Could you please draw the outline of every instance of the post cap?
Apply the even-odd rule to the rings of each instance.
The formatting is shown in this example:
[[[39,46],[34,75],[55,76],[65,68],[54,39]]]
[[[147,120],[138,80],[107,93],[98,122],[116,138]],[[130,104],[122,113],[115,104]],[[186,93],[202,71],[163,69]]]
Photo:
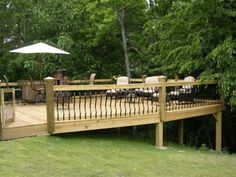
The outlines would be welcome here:
[[[52,80],[54,80],[54,78],[49,76],[49,77],[44,78],[45,81]]]

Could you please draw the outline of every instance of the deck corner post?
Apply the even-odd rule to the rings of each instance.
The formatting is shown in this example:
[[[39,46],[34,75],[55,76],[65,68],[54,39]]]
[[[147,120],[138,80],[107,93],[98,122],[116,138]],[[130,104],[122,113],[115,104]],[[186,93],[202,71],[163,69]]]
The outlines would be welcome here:
[[[161,83],[161,87],[159,87],[159,108],[160,108],[159,112],[160,116],[160,121],[157,125],[156,123],[156,147],[160,149],[164,148],[163,147],[163,120],[167,119],[166,118],[166,81],[167,77],[165,76],[163,76],[159,78],[159,82]]]
[[[159,87],[159,99],[160,115],[160,121],[162,121],[166,119],[166,81],[167,77],[165,76],[161,76],[159,79],[160,84],[161,82],[161,87]]]
[[[45,80],[46,88],[45,86],[46,90],[46,103],[47,119],[48,133],[51,134],[55,131],[55,127],[54,112],[54,93],[53,88],[54,78],[50,77],[48,77],[43,80]]]
[[[218,112],[217,114],[216,112],[216,129],[215,127],[216,131],[216,133],[215,142],[216,140],[215,144],[215,148],[216,152],[221,152],[222,146],[222,112]]]

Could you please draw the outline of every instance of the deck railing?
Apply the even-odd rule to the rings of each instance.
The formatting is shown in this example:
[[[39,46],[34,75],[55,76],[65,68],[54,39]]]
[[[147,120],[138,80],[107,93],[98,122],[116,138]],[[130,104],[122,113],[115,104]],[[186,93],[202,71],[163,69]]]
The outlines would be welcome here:
[[[49,123],[54,124],[55,122],[88,120],[111,119],[126,117],[139,117],[147,115],[155,115],[164,121],[166,120],[166,113],[181,110],[220,104],[219,94],[217,92],[217,82],[210,82],[204,83],[199,81],[191,82],[178,81],[168,80],[167,82],[165,77],[156,82],[158,83],[148,84],[140,83],[142,84],[116,85],[62,85],[53,85],[53,79],[46,80],[46,86],[48,114]],[[189,89],[183,90],[184,85],[188,85]]]
[[[1,128],[7,125],[15,120],[15,89],[13,88],[7,88],[5,89],[0,89],[0,101],[1,99],[0,106],[0,128]]]

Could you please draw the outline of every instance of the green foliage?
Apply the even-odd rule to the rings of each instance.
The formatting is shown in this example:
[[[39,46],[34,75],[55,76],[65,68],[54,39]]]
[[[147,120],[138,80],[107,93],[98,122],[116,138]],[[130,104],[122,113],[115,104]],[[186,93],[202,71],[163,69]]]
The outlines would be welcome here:
[[[179,0],[167,5],[168,10],[165,10],[165,16],[161,11],[158,19],[149,21],[146,26],[146,32],[148,39],[155,37],[148,46],[147,51],[151,62],[149,62],[150,69],[150,73],[162,73],[173,77],[177,73],[184,76],[191,75],[198,76],[204,79],[214,79],[219,80],[219,88],[225,97],[232,106],[236,106],[236,98],[231,95],[236,88],[236,77],[235,68],[236,64],[235,47],[235,32],[236,22],[235,17],[236,5],[234,1],[229,1],[213,0],[205,1],[201,0],[197,1],[183,1]]]

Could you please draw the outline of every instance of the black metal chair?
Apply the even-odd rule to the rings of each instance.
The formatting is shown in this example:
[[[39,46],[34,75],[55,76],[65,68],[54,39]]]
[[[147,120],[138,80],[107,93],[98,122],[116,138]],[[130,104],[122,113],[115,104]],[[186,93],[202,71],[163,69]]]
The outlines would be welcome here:
[[[123,98],[127,96],[129,94],[129,90],[123,89],[110,89],[112,90],[108,90],[106,93],[106,97],[112,97],[110,98],[115,97],[116,99],[120,98]],[[115,84],[120,85],[125,85],[129,84],[129,78],[126,76],[119,76],[117,79],[117,83]]]
[[[39,100],[40,102],[40,98],[43,102],[44,100],[44,90],[45,90],[44,86],[42,87],[36,87],[34,82],[31,76],[29,75],[28,74],[29,81],[30,79],[31,89],[36,92],[38,93],[35,95],[35,101],[37,104]]]
[[[191,85],[185,84],[187,85],[183,85],[180,89],[176,91],[172,91],[168,93],[169,96],[172,101],[174,100],[178,100],[180,102],[193,102],[194,100],[194,96],[195,90],[193,85]],[[191,82],[195,81],[195,78],[192,76],[187,76],[189,77],[185,77],[184,81]]]

